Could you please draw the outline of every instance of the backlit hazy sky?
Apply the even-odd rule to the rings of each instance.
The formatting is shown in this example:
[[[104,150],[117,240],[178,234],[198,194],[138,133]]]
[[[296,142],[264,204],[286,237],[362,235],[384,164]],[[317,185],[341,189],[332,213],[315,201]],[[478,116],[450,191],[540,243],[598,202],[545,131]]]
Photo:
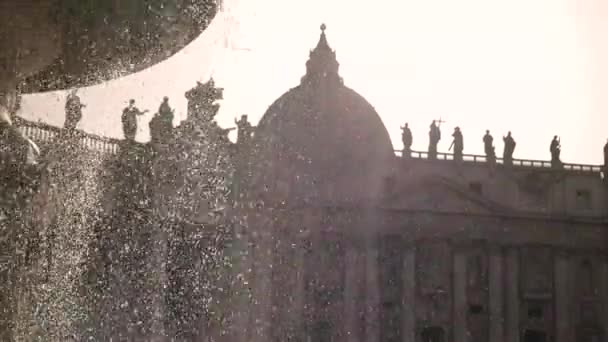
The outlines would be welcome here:
[[[414,150],[426,150],[428,143],[428,127],[431,120],[440,117],[447,121],[442,127],[443,138],[438,149],[444,152],[450,145],[453,126],[459,125],[464,135],[464,152],[482,154],[483,150],[482,137],[487,128],[494,134],[497,153],[502,154],[502,136],[510,129],[518,143],[515,158],[549,159],[549,143],[554,134],[562,137],[562,158],[565,162],[602,163],[602,149],[608,135],[608,3],[604,0],[373,0],[224,0],[224,10],[201,37],[174,57],[148,70],[98,86],[80,90],[81,100],[87,104],[80,128],[93,133],[121,137],[120,115],[129,98],[136,98],[138,107],[152,111],[140,119],[138,140],[148,140],[148,123],[164,95],[168,95],[179,120],[185,117],[185,91],[212,76],[225,91],[218,120],[225,127],[234,126],[233,118],[245,113],[256,123],[271,103],[283,93],[299,83],[309,51],[318,41],[320,23],[326,22],[329,44],[336,50],[345,84],[363,95],[377,110],[392,137],[396,149],[401,149],[400,126],[407,120],[414,133]],[[58,125],[63,123],[65,92],[55,92],[24,97],[22,116]]]

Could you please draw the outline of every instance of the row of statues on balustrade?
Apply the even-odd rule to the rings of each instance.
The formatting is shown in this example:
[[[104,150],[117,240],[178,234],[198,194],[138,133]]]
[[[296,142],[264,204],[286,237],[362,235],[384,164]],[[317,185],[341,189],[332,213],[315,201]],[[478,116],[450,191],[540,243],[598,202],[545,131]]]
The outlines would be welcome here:
[[[172,133],[173,126],[174,110],[170,107],[168,97],[164,97],[163,101],[154,117],[150,120],[150,134],[153,141],[166,141]],[[146,114],[148,110],[142,111],[135,106],[135,100],[131,99],[128,106],[124,109],[121,118],[125,139],[134,141],[137,131],[137,117]],[[66,102],[66,119],[64,127],[73,130],[82,118],[82,109],[86,106],[81,103],[75,89],[69,95]],[[429,137],[428,159],[437,159],[437,147],[441,137],[440,126],[443,120],[433,120],[430,126]],[[247,144],[253,136],[255,129],[248,120],[247,115],[243,115],[239,121],[235,120],[238,129],[237,144]],[[459,127],[455,127],[452,135],[453,139],[448,151],[453,151],[453,159],[457,161],[463,160],[464,142],[463,135]],[[513,154],[517,144],[510,131],[503,138],[504,145],[502,161],[506,165],[513,165]],[[487,162],[496,163],[496,155],[493,137],[488,129],[482,139]],[[560,158],[561,150],[561,144],[559,136],[554,136],[550,144],[551,166],[558,168],[563,165]],[[407,122],[402,128],[403,156],[410,157],[412,152],[411,148],[413,141],[412,133]],[[608,141],[604,147],[604,165],[608,165]],[[222,129],[226,134],[235,128]]]
[[[172,133],[173,127],[174,111],[169,104],[169,98],[165,96],[157,112],[149,123],[151,140],[154,142],[168,141]],[[149,110],[140,110],[135,104],[135,100],[131,98],[127,107],[123,109],[121,117],[123,134],[126,140],[134,141],[138,130],[138,122],[137,118],[149,112]],[[76,90],[73,90],[67,97],[65,108],[66,114],[64,128],[68,130],[75,130],[77,125],[83,117],[82,110],[86,105],[82,104]],[[238,129],[237,143],[248,143],[253,136],[255,127],[249,122],[247,115],[242,115],[239,121],[235,117],[234,121]],[[232,128],[220,129],[226,134],[236,128]]]
[[[437,159],[437,147],[441,137],[440,124],[444,121],[438,120],[433,120],[430,126],[429,135],[428,159]],[[453,139],[448,151],[453,151],[453,159],[457,161],[463,161],[463,156],[464,144],[462,132],[459,127],[455,127],[452,135]],[[508,165],[512,165],[513,161],[513,155],[516,145],[516,143],[510,131],[503,138],[504,145],[503,154],[503,164]],[[492,163],[496,163],[496,156],[494,142],[494,138],[487,129],[482,139],[486,161]],[[559,136],[554,136],[550,144],[549,150],[551,154],[551,166],[557,168],[561,167],[562,163],[560,158],[561,150],[561,144]],[[407,123],[401,127],[402,132],[403,152],[403,157],[411,157],[412,152],[411,148],[413,141],[412,133]],[[604,165],[608,165],[608,141],[604,147]]]

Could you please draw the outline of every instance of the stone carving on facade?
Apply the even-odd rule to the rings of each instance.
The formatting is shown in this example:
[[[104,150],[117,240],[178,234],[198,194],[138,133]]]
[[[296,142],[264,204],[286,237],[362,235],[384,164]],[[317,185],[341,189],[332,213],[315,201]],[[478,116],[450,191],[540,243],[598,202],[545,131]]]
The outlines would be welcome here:
[[[213,79],[211,78],[208,82],[204,83],[198,82],[196,86],[185,94],[188,101],[187,115],[189,120],[193,122],[197,121],[202,122],[209,122],[213,120],[219,110],[219,106],[216,102],[223,99],[223,88],[216,87]]]

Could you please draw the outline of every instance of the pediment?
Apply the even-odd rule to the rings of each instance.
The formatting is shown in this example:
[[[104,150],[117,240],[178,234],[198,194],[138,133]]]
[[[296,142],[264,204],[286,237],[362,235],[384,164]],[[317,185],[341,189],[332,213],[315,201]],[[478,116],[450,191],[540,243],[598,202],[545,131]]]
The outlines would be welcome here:
[[[488,214],[504,212],[510,210],[482,195],[474,192],[462,185],[448,179],[430,176],[422,179],[412,180],[395,185],[392,190],[385,199],[385,206],[394,209],[434,211],[457,213],[482,214]]]

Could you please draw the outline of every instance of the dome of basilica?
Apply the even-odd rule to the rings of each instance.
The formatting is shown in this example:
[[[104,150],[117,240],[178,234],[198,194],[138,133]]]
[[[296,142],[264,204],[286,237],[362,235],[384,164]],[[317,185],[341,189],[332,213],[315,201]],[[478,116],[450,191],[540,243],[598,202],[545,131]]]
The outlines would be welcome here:
[[[254,136],[250,153],[248,192],[251,199],[259,199],[267,203],[290,205],[307,204],[332,205],[373,202],[380,195],[393,156],[393,148],[387,131],[375,109],[359,94],[344,85],[338,73],[338,63],[334,52],[328,45],[323,25],[318,46],[312,51],[306,65],[307,71],[299,86],[291,89],[272,104],[259,123]]]

